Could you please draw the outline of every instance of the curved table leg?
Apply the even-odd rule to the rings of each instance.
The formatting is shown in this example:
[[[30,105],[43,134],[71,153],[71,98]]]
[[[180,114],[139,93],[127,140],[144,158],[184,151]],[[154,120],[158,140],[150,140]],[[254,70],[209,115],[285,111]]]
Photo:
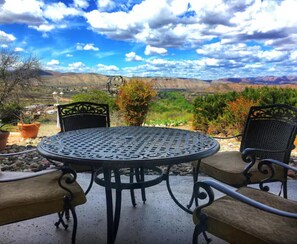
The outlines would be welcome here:
[[[172,191],[170,185],[169,178],[169,174],[171,166],[170,164],[167,169],[166,176],[166,183],[168,191],[170,195],[173,200],[181,209],[190,214],[193,214],[193,211],[190,210],[184,206],[177,200]]]
[[[198,177],[199,171],[201,160],[198,160],[197,165],[195,166],[193,166],[193,173],[192,171],[193,177],[193,189],[192,196],[188,205],[187,206],[188,209],[190,209],[193,204],[193,203],[195,199],[195,206],[198,206],[198,201],[197,197],[194,196],[194,184],[198,181]]]

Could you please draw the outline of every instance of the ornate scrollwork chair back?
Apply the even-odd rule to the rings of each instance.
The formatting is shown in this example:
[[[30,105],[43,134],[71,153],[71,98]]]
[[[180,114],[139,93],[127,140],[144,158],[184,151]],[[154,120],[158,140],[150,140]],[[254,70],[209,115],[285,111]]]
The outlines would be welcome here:
[[[203,202],[193,211],[193,221],[195,225],[195,229],[193,235],[193,244],[198,244],[198,236],[202,233],[207,242],[211,242],[206,233],[207,232],[230,243],[296,243],[297,217],[297,201],[284,198],[268,192],[270,190],[268,186],[259,187],[264,190],[244,186],[238,189],[233,188],[214,180],[204,180],[195,183],[194,192],[195,196]],[[259,161],[258,166],[258,170],[269,179],[274,172],[276,166],[297,172],[297,168],[288,165],[280,161],[272,159],[264,159]],[[225,194],[223,197],[215,199],[214,189]],[[256,151],[247,149],[242,153],[255,153]],[[293,189],[291,196],[296,196],[293,191],[297,189]],[[252,161],[256,160],[256,156],[252,156]]]
[[[79,129],[89,128],[104,127],[109,127],[110,123],[109,108],[107,104],[99,104],[88,102],[77,102],[73,103],[60,105],[58,107],[59,120],[61,129],[62,132],[74,130]]]
[[[245,124],[244,132],[242,136],[240,150],[236,151],[219,152],[213,156],[200,160],[194,167],[194,181],[196,182],[198,178],[198,172],[202,172],[217,180],[232,186],[238,187],[247,185],[253,183],[258,183],[263,180],[263,176],[257,169],[258,160],[253,163],[245,162],[242,158],[242,152],[247,148],[252,148],[256,149],[256,155],[257,159],[269,158],[279,160],[284,163],[288,164],[290,159],[291,152],[294,148],[294,141],[297,129],[297,109],[291,106],[282,104],[276,104],[264,106],[255,106],[251,107]],[[287,170],[276,166],[275,174],[269,181],[278,181],[282,183],[284,197],[287,198]],[[193,197],[188,207],[192,205]],[[197,206],[197,198],[196,203]]]

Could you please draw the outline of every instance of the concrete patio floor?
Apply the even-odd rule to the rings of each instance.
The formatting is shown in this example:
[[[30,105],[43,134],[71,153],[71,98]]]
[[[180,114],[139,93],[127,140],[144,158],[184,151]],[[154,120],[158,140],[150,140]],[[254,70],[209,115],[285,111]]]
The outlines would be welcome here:
[[[168,193],[165,182],[160,184],[146,189],[147,201],[144,205],[141,200],[140,192],[136,190],[137,207],[132,207],[129,191],[123,191],[122,196],[122,207],[120,223],[116,241],[119,244],[161,244],[165,243],[172,244],[184,244],[191,243],[194,226],[191,215],[186,213],[175,204]],[[54,223],[57,219],[57,214],[47,216],[3,226],[0,227],[0,243],[3,244],[15,243],[13,244],[58,243],[70,243],[72,226],[66,231],[62,228],[55,228]],[[105,196],[105,189],[95,184],[87,196],[87,203],[77,207],[78,224],[77,237],[77,243],[106,243],[106,219]],[[188,201],[192,188],[192,178],[189,176],[171,176],[170,180],[173,191],[178,199],[185,205]],[[79,174],[78,181],[85,190],[89,180],[89,174]],[[293,190],[297,185],[297,181],[290,180],[289,183],[289,198],[297,200],[297,196],[293,194]],[[225,243],[225,242],[213,236],[209,235],[213,241],[212,243]],[[279,192],[279,184],[273,186],[272,192]],[[206,243],[201,235],[198,243]]]

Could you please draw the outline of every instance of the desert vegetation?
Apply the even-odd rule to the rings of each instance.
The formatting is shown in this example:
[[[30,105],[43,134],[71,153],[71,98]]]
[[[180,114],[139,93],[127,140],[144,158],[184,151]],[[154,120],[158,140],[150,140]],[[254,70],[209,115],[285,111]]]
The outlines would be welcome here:
[[[281,104],[286,104],[297,107],[297,89],[272,87],[264,86],[266,87],[254,88],[247,88],[241,92],[234,92],[220,93],[196,97],[193,106],[194,106],[193,113],[194,117],[193,124],[194,129],[211,134],[221,134],[228,135],[242,132],[245,119],[250,107],[254,105],[265,105],[278,103]]]
[[[98,103],[108,103],[112,116],[112,121],[117,121],[116,125],[143,125],[154,126],[171,126],[190,125],[194,129],[213,135],[220,134],[229,135],[239,133],[242,131],[245,118],[251,105],[263,105],[277,103],[283,103],[297,107],[297,90],[293,88],[283,88],[279,86],[268,86],[248,87],[239,91],[231,91],[227,92],[223,91],[215,93],[212,92],[208,94],[204,92],[193,93],[193,91],[185,89],[174,90],[162,90],[153,82],[140,78],[132,78],[124,85],[119,87],[116,95],[112,95],[98,87],[89,87],[69,93],[62,103],[81,101],[86,101]],[[19,115],[23,111],[25,106],[40,103],[40,108],[47,109],[49,105],[53,103],[53,99],[49,100],[49,96],[52,96],[52,91],[48,91],[48,86],[44,86],[40,72],[39,61],[35,58],[30,57],[26,59],[13,52],[0,51],[0,118],[4,124],[15,122],[16,115]],[[56,114],[42,113],[39,117],[39,121],[52,123],[56,121]]]

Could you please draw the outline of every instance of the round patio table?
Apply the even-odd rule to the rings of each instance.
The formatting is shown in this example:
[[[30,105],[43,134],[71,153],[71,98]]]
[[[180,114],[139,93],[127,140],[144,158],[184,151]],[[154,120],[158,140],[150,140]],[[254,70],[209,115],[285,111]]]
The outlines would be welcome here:
[[[68,164],[87,165],[95,168],[103,174],[103,179],[97,177],[95,180],[96,183],[105,187],[107,215],[107,243],[114,243],[116,238],[119,223],[121,207],[121,191],[124,189],[134,189],[151,186],[159,183],[163,180],[167,180],[167,188],[173,200],[186,212],[191,212],[187,208],[183,207],[175,198],[170,188],[169,181],[169,170],[171,165],[199,160],[212,155],[219,150],[219,143],[214,139],[209,136],[202,133],[191,131],[178,129],[154,127],[130,127],[111,127],[84,129],[59,133],[53,136],[45,138],[39,143],[37,148],[40,154],[50,159],[59,161]],[[120,169],[127,168],[151,168],[164,165],[168,166],[167,173],[160,176],[152,180],[144,181],[139,181],[132,183],[125,183],[121,182]],[[112,195],[112,189],[116,189],[116,196],[115,209],[113,212]]]

